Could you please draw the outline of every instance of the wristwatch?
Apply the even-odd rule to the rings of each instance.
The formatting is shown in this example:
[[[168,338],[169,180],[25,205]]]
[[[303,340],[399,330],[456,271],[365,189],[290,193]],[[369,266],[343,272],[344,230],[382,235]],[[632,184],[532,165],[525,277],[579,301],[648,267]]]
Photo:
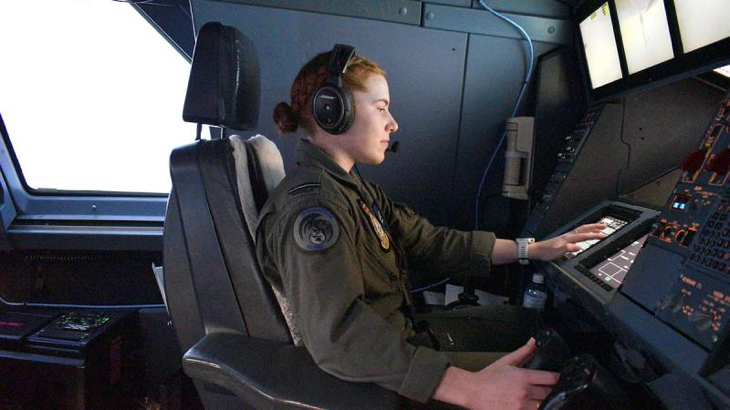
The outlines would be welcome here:
[[[535,238],[516,238],[517,248],[517,257],[520,264],[525,265],[529,264],[528,257],[528,245],[535,242]]]

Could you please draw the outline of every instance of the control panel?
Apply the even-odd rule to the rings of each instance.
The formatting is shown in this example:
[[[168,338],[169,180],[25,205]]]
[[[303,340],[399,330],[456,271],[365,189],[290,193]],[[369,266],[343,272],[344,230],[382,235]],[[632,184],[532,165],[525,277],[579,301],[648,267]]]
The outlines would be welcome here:
[[[687,275],[683,273],[674,285],[669,295],[662,300],[657,310],[658,317],[664,321],[670,323],[685,334],[691,335],[693,339],[709,349],[718,342],[722,332],[728,322],[728,309],[730,305],[730,294],[726,293],[727,286],[709,277],[695,274]]]
[[[699,148],[685,158],[682,164],[683,176],[677,184],[650,235],[648,243],[684,257],[677,269],[675,281],[667,294],[654,304],[654,312],[661,320],[670,325],[707,349],[713,349],[727,330],[729,317],[727,310],[730,304],[730,194],[728,184],[730,169],[730,97],[727,97],[719,107],[706,132]],[[644,301],[649,306],[651,301]]]
[[[576,159],[587,139],[600,117],[603,106],[597,106],[588,111],[586,114],[576,126],[573,131],[564,137],[563,146],[557,155],[558,157],[558,163],[553,173],[547,183],[537,206],[526,223],[525,232],[525,236],[537,236],[538,230],[560,189],[567,178]]]
[[[616,201],[606,201],[573,220],[551,236],[557,236],[570,231],[583,224],[602,223],[607,227],[602,232],[608,236],[601,240],[589,240],[578,243],[579,250],[565,254],[562,259],[551,262],[546,267],[553,278],[565,284],[567,288],[580,289],[578,296],[595,303],[586,304],[604,305],[609,302],[629,274],[635,259],[659,215],[659,211]]]

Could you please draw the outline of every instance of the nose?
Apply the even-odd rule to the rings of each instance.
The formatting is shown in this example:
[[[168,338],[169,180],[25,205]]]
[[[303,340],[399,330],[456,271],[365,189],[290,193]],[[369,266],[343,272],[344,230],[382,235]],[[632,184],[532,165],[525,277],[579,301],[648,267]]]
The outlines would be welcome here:
[[[387,125],[386,126],[386,130],[390,132],[396,132],[398,129],[398,124],[392,114],[390,114],[390,119]]]

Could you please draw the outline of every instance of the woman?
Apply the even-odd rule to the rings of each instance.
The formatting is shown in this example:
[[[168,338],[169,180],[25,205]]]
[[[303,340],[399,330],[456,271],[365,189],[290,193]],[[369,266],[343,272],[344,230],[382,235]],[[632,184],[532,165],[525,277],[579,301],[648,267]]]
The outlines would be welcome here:
[[[517,261],[517,246],[514,241],[498,239],[489,232],[465,232],[435,227],[404,205],[392,202],[379,187],[363,180],[351,170],[356,163],[381,164],[392,134],[399,126],[389,111],[390,97],[385,71],[373,61],[355,55],[341,63],[347,69],[341,77],[343,88],[352,92],[354,121],[333,134],[325,120],[313,118],[313,96],[324,82],[340,81],[332,78],[337,50],[318,55],[301,69],[291,89],[291,104],[279,103],[273,117],[282,134],[302,130],[307,137],[297,145],[297,168],[279,184],[262,211],[258,229],[257,252],[264,273],[275,289],[286,297],[293,311],[293,324],[301,333],[302,341],[320,368],[344,380],[376,383],[420,403],[433,399],[471,408],[536,408],[557,381],[558,374],[517,368],[534,350],[534,339],[510,354],[450,352],[456,350],[509,351],[524,343],[537,325],[533,313],[519,308],[504,308],[495,313],[448,313],[428,319],[438,323],[434,336],[415,326],[408,291],[408,263],[428,264],[446,274],[469,271],[488,273],[490,265]],[[603,237],[601,224],[581,226],[579,232],[528,245],[529,259],[551,260],[578,249],[576,242]],[[469,320],[482,316],[488,319],[466,339],[513,330],[522,340],[505,348],[497,342],[482,349],[466,340],[455,340],[446,323],[459,318]],[[509,323],[505,325],[492,325],[495,317]],[[441,342],[441,352],[434,349]]]

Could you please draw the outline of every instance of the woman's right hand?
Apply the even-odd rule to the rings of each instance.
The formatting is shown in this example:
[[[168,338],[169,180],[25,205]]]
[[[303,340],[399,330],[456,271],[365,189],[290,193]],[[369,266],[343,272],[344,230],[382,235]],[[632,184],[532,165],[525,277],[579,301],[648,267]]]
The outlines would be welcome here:
[[[524,369],[517,367],[527,360],[535,349],[535,340],[531,338],[526,345],[502,358],[480,371],[473,373],[453,367],[448,368],[445,375],[434,396],[435,399],[448,402],[472,409],[537,409],[541,403],[545,399],[559,379],[559,373],[537,370]]]

